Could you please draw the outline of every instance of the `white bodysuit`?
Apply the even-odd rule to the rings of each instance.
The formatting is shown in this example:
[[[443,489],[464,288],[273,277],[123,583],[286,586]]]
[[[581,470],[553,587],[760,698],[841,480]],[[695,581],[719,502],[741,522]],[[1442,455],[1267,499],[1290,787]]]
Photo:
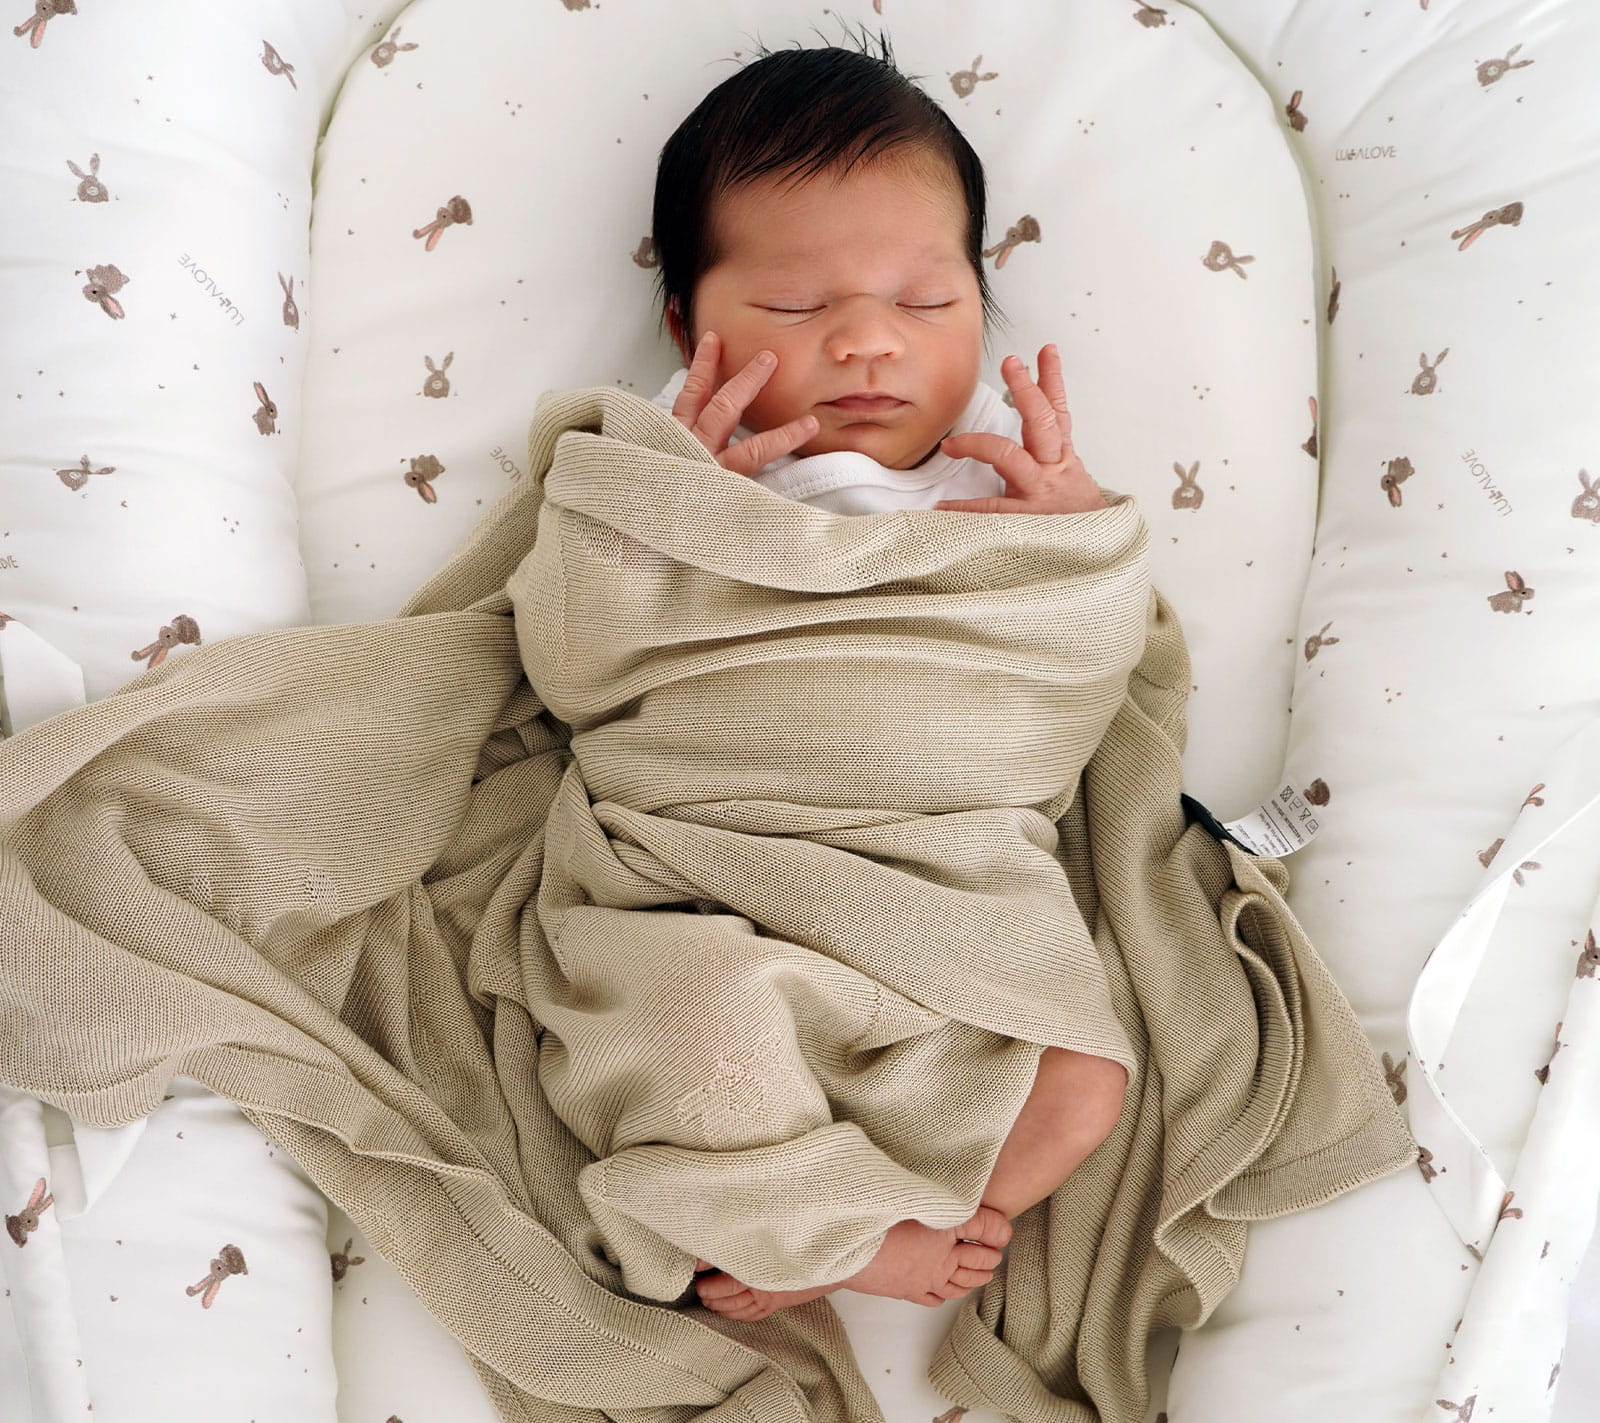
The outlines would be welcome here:
[[[990,466],[974,459],[954,459],[937,450],[917,468],[901,470],[887,468],[868,455],[851,451],[828,452],[804,457],[787,454],[768,463],[752,478],[770,491],[842,515],[871,514],[900,509],[928,508],[945,499],[973,499],[1006,494],[1005,480]],[[994,389],[980,382],[948,434],[976,431],[1000,433],[1020,443],[1021,418]],[[653,402],[669,412],[687,376],[687,369],[680,369]],[[735,431],[735,439],[747,438],[752,432],[742,426]]]

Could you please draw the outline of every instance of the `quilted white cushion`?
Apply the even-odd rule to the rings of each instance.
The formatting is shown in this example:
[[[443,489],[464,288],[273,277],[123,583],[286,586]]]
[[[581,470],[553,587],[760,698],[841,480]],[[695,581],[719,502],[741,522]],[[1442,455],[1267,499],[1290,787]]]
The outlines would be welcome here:
[[[146,1118],[119,1129],[74,1128],[65,1117],[32,1098],[0,1088],[0,1196],[9,1228],[0,1238],[0,1274],[17,1331],[0,1347],[0,1423],[52,1423],[88,1413],[123,1423],[162,1423],[215,1418],[224,1407],[246,1418],[333,1423],[338,1386],[331,1347],[331,1272],[325,1243],[327,1203],[295,1161],[268,1143],[231,1103],[181,1076],[161,1106]]]
[[[305,620],[307,606],[292,487],[311,308],[307,295],[311,156],[339,75],[369,30],[353,7],[319,0],[197,6],[175,0],[88,6],[0,35],[0,201],[11,218],[0,231],[0,390],[0,669],[12,732],[62,706],[62,669],[78,666],[85,695],[98,698],[194,643]]]
[[[1299,624],[1289,778],[1323,797],[1323,834],[1292,860],[1292,903],[1389,1061],[1434,1174],[1396,1178],[1316,1213],[1263,1224],[1253,1232],[1242,1285],[1183,1348],[1172,1383],[1175,1421],[1264,1418],[1315,1404],[1366,1419],[1449,1417],[1475,1397],[1476,1415],[1536,1421],[1552,1404],[1571,1264],[1592,1228],[1597,1183],[1581,1152],[1545,1142],[1546,1205],[1536,1210],[1524,1186],[1500,1220],[1501,1190],[1451,1220],[1441,1211],[1487,1160],[1509,1172],[1531,1127],[1585,932],[1595,926],[1594,838],[1533,855],[1480,972],[1453,945],[1427,960],[1482,881],[1516,866],[1498,857],[1504,840],[1534,841],[1587,779],[1562,748],[1596,718],[1593,629],[1600,612],[1600,502],[1584,498],[1600,463],[1600,358],[1594,336],[1600,293],[1591,235],[1600,219],[1600,145],[1587,76],[1600,49],[1600,12],[1583,0],[1530,6],[1511,0],[1332,8],[1309,0],[1202,0],[1201,7],[1266,84],[1304,173],[1317,220],[1325,441],[1317,543]],[[1420,1062],[1408,1056],[1407,1010],[1427,961],[1416,1007],[1449,1047],[1431,1058],[1459,1124],[1443,1123]],[[1545,1279],[1510,1288],[1496,1260],[1526,1238]],[[1436,984],[1461,974],[1470,987],[1458,1021]],[[1564,1032],[1561,1065],[1593,1062]],[[1519,1382],[1495,1374],[1511,1358],[1526,1365]]]

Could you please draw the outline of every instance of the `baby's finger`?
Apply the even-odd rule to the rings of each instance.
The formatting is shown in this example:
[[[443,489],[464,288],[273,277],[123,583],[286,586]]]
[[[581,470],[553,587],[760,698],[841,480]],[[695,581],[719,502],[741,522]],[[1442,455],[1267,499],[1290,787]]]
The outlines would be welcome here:
[[[978,1270],[992,1270],[997,1268],[1003,1256],[1003,1250],[974,1242],[958,1242],[954,1252],[958,1265],[963,1268]]]
[[[697,346],[684,383],[672,407],[672,416],[694,432],[702,412],[715,391],[715,380],[720,354],[720,339],[714,332],[706,331]]]
[[[957,1266],[951,1271],[949,1279],[952,1285],[967,1288],[980,1287],[987,1284],[993,1279],[994,1270],[975,1270]]]
[[[1065,455],[1065,442],[1062,436],[1055,406],[1033,381],[1023,361],[1013,356],[1002,362],[1002,373],[1013,395],[1015,405],[1022,419],[1023,445],[1034,458],[1044,464],[1057,464]]]
[[[941,443],[941,449],[954,459],[971,458],[992,466],[1006,482],[1008,495],[1025,494],[1035,485],[1038,466],[1034,456],[1013,440],[995,433],[974,431],[947,437]]]
[[[1068,409],[1063,376],[1063,367],[1059,349],[1052,343],[1042,348],[1039,355],[1039,386],[1062,419],[1070,439],[1070,413]]]
[[[798,448],[815,435],[821,426],[816,417],[808,414],[730,445],[718,457],[718,461],[724,468],[747,477],[752,476],[771,461]]]
[[[742,420],[745,411],[775,371],[777,359],[771,351],[761,351],[714,393],[704,407],[694,427],[696,433],[713,453],[720,453],[726,449],[729,439]]]

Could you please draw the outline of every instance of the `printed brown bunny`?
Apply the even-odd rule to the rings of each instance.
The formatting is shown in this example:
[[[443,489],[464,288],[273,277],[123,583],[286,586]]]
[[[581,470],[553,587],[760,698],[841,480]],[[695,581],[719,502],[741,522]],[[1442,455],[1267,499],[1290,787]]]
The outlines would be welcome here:
[[[981,255],[985,257],[996,256],[996,269],[1003,268],[1013,248],[1025,242],[1041,242],[1041,228],[1037,219],[1030,215],[1023,215],[1016,224],[1008,228],[1003,241],[995,246],[983,251]]]
[[[424,251],[432,251],[436,247],[445,228],[455,224],[472,225],[471,207],[464,197],[457,195],[451,198],[446,206],[438,208],[433,222],[411,232],[414,238],[427,237]]]
[[[1489,228],[1496,225],[1519,226],[1525,205],[1520,201],[1514,201],[1499,208],[1487,211],[1477,222],[1452,232],[1451,239],[1462,238],[1457,249],[1462,251]]]
[[[1511,48],[1503,59],[1498,58],[1479,63],[1476,68],[1477,81],[1485,88],[1501,79],[1508,70],[1521,68],[1532,64],[1534,60],[1526,60],[1510,63],[1511,59],[1522,47],[1520,42]]]
[[[443,359],[442,365],[436,369],[430,356],[424,355],[423,359],[430,373],[426,379],[422,388],[422,395],[434,398],[443,398],[449,394],[450,386],[449,380],[445,373],[453,359],[453,352],[449,352]]]
[[[58,469],[54,472],[71,491],[81,489],[87,482],[91,475],[108,475],[116,469],[113,465],[91,470],[89,456],[85,455],[81,457],[79,468]]]
[[[336,1283],[342,1280],[350,1268],[365,1262],[365,1257],[351,1257],[350,1252],[353,1245],[353,1238],[349,1238],[341,1251],[330,1252],[330,1260],[332,1279]]]
[[[77,197],[83,202],[104,202],[108,200],[108,191],[97,177],[100,161],[99,153],[93,153],[90,158],[90,171],[87,175],[70,159],[65,161],[70,170],[80,178],[77,190]]]
[[[1383,1052],[1382,1059],[1386,1082],[1397,1105],[1404,1104],[1407,1094],[1407,1086],[1403,1079],[1408,1059],[1403,1057],[1397,1062],[1393,1060],[1388,1052]]]
[[[1314,458],[1318,455],[1317,431],[1318,425],[1318,408],[1316,398],[1312,395],[1308,400],[1312,424],[1311,434],[1301,447],[1304,451]]]
[[[1158,27],[1167,24],[1166,11],[1159,9],[1143,0],[1135,0],[1136,4],[1140,7],[1134,17],[1138,22],[1146,27]]]
[[[31,30],[30,47],[36,49],[43,43],[46,23],[57,15],[77,13],[75,0],[35,0],[34,14],[20,26],[14,27],[13,34],[19,37]]]
[[[1304,94],[1302,90],[1296,89],[1285,107],[1286,115],[1293,129],[1297,132],[1303,132],[1308,121],[1298,106]]]
[[[1304,654],[1307,661],[1312,660],[1323,646],[1337,645],[1340,641],[1339,637],[1326,637],[1327,630],[1332,626],[1331,620],[1317,633],[1310,635],[1307,639],[1304,646]]]
[[[113,296],[132,279],[125,275],[113,264],[88,268],[85,274],[90,281],[81,289],[85,299],[98,303],[109,316],[115,319],[122,319],[125,314],[121,305]]]
[[[1242,264],[1254,261],[1254,255],[1235,255],[1228,244],[1220,240],[1213,240],[1207,255],[1200,260],[1208,269],[1216,271],[1231,270],[1242,279],[1247,279],[1248,275],[1243,269]]]
[[[1415,377],[1409,389],[1409,393],[1420,395],[1432,394],[1437,386],[1436,367],[1449,354],[1449,348],[1444,348],[1430,365],[1424,352],[1418,354],[1422,369]]]
[[[270,73],[275,75],[282,74],[287,78],[293,88],[298,89],[294,76],[294,66],[284,61],[271,44],[263,40],[263,52],[260,57],[262,65]]]
[[[1341,288],[1336,268],[1331,268],[1332,278],[1326,317],[1327,322],[1331,325],[1337,313]]]
[[[261,406],[251,414],[260,434],[269,435],[276,433],[276,420],[278,413],[278,408],[268,395],[264,386],[259,380],[252,384]]]
[[[1590,929],[1587,934],[1577,964],[1576,977],[1595,979],[1597,967],[1600,967],[1600,947],[1597,943],[1594,931]]]
[[[46,1194],[47,1182],[45,1178],[40,1178],[35,1185],[27,1203],[18,1214],[5,1216],[5,1223],[8,1234],[19,1247],[27,1245],[27,1236],[38,1228],[40,1214],[53,1203],[53,1196]]]
[[[425,502],[437,503],[437,496],[431,482],[444,473],[444,467],[434,454],[426,454],[419,457],[412,457],[410,461],[411,468],[404,478],[407,485],[416,489]]]
[[[1571,507],[1571,517],[1585,519],[1600,524],[1600,479],[1591,482],[1586,470],[1581,468],[1577,473],[1583,492],[1576,496]]]
[[[285,291],[282,313],[283,324],[297,330],[299,326],[299,312],[293,297],[293,290],[294,278],[279,272],[278,278]]]
[[[654,269],[659,267],[659,256],[653,238],[647,234],[641,240],[640,244],[630,255],[635,265],[644,269]]]
[[[1194,461],[1186,472],[1180,462],[1174,461],[1173,468],[1180,481],[1179,488],[1173,492],[1171,502],[1173,509],[1199,509],[1203,503],[1204,493],[1196,482],[1200,461]]]
[[[210,1263],[210,1270],[206,1277],[194,1285],[186,1288],[186,1295],[191,1296],[204,1292],[201,1299],[202,1307],[209,1308],[213,1302],[222,1282],[231,1275],[245,1275],[249,1273],[242,1252],[233,1244],[226,1244]]]
[[[417,42],[397,43],[402,29],[397,26],[392,36],[376,45],[370,56],[372,63],[379,67],[385,67],[391,63],[397,51],[409,51],[418,48]]]
[[[1478,1395],[1472,1394],[1462,1403],[1458,1404],[1442,1398],[1436,1400],[1436,1406],[1451,1411],[1456,1415],[1456,1423],[1467,1423],[1471,1420]],[[1423,0],[1423,8],[1426,8],[1427,0]]]
[[[188,615],[181,614],[176,616],[171,624],[163,625],[156,640],[147,646],[132,653],[132,660],[138,661],[149,657],[148,668],[153,668],[161,664],[170,650],[180,644],[199,644],[202,640],[197,622]]]
[[[957,96],[963,98],[970,96],[979,82],[992,80],[998,77],[996,72],[978,74],[978,68],[981,63],[981,54],[974,59],[970,69],[958,71],[950,75],[952,86]]]
[[[1386,493],[1388,500],[1394,508],[1402,507],[1402,492],[1399,486],[1413,475],[1414,471],[1411,461],[1406,457],[1402,456],[1393,458],[1386,462],[1386,472],[1380,479],[1380,486]]]
[[[1432,1165],[1433,1157],[1431,1151],[1425,1147],[1419,1147],[1418,1167],[1425,1181],[1431,1183],[1438,1173],[1437,1169]]]
[[[1487,600],[1491,609],[1498,612],[1515,613],[1522,611],[1523,603],[1534,596],[1534,590],[1526,585],[1520,574],[1514,571],[1506,571],[1504,575],[1509,591],[1489,595]]]

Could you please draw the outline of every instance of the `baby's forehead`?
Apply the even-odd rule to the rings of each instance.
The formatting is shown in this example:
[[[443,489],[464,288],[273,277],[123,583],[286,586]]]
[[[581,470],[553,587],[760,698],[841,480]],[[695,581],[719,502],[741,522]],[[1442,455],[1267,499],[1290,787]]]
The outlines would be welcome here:
[[[847,170],[828,170],[815,175],[766,175],[729,187],[710,203],[708,228],[718,259],[758,260],[764,265],[807,263],[833,258],[859,261],[877,251],[896,262],[935,267],[965,265],[969,216],[963,190],[953,171],[920,163],[879,164]]]

